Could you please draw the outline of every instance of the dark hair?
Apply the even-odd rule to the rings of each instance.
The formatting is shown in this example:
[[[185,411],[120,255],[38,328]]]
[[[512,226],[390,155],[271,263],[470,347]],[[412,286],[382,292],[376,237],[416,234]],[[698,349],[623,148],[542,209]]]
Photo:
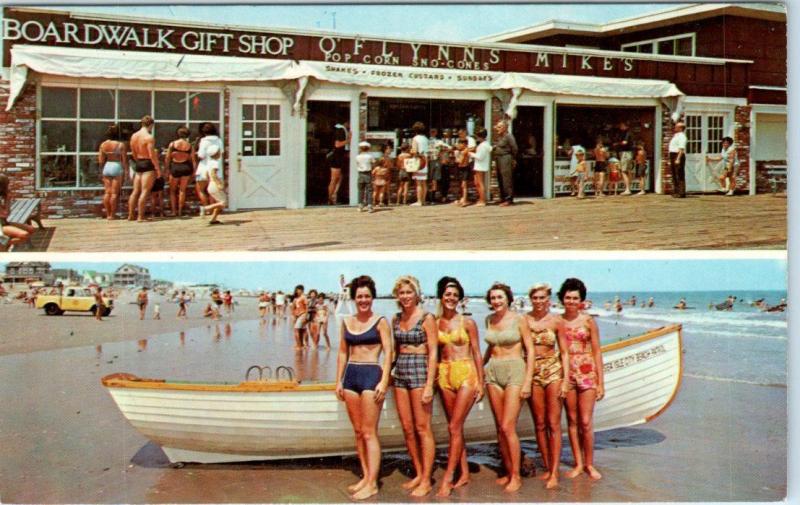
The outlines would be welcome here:
[[[298,291],[299,290],[304,291],[304,287],[301,283],[300,285],[298,285],[294,288],[293,295],[295,295]]]
[[[574,278],[567,278],[562,284],[558,292],[558,296],[559,300],[563,303],[565,294],[570,291],[578,291],[580,296],[581,301],[585,301],[587,293],[587,289],[584,283],[580,279]]]
[[[454,287],[458,290],[459,296],[459,300],[464,299],[464,291],[463,287],[459,281],[455,277],[444,276],[438,281],[437,286],[437,298],[441,299],[448,287]]]
[[[405,152],[410,150],[410,144],[409,144],[406,142],[405,142],[401,144],[400,149],[401,152]]]
[[[207,122],[202,124],[201,129],[201,133],[205,136],[214,135],[218,135],[218,132],[216,127],[213,123]]]
[[[183,126],[177,128],[176,133],[177,137],[181,139],[187,139],[190,135],[190,131],[187,127]]]
[[[722,142],[728,141],[727,142],[731,145],[733,145],[734,141],[733,140],[730,136],[726,136],[722,138]]]
[[[506,296],[509,306],[513,301],[513,294],[511,288],[507,285],[503,283],[499,282],[494,282],[486,292],[485,300],[490,305],[490,296],[491,292],[495,290],[499,290],[503,291]]]
[[[425,126],[423,122],[417,121],[412,126],[412,130],[417,134],[423,134],[425,131]]]
[[[484,128],[480,128],[475,131],[475,136],[481,138],[486,139],[488,134],[487,130]]]
[[[394,145],[393,142],[390,141],[383,144],[382,148],[382,152],[384,152],[388,149],[394,149]]]
[[[107,129],[105,135],[107,140],[120,141],[120,128],[115,124],[111,124]]]
[[[309,296],[313,294],[315,295],[317,294],[317,290],[315,289],[310,289],[308,293],[309,295]]]
[[[354,278],[350,283],[349,292],[351,299],[356,299],[356,293],[358,289],[364,287],[368,288],[373,298],[377,297],[376,296],[376,288],[375,284],[373,280],[370,276],[366,275],[362,275]]]
[[[8,198],[9,190],[10,180],[6,174],[0,173],[0,196],[4,199]]]
[[[149,115],[146,115],[141,118],[141,124],[146,127],[150,126],[154,124],[154,122],[153,118]]]
[[[318,295],[318,298],[323,299],[327,298],[326,297],[325,293],[324,292],[320,292]]]

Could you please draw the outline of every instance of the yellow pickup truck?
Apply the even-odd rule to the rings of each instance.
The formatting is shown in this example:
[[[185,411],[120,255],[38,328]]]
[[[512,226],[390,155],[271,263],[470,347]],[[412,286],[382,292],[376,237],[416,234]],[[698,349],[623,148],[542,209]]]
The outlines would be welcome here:
[[[88,312],[95,315],[96,309],[95,298],[93,292],[90,288],[78,287],[64,287],[60,294],[48,295],[39,295],[36,299],[36,308],[43,308],[47,315],[61,315],[66,311]],[[109,316],[113,308],[113,300],[104,297],[105,310],[103,316]]]

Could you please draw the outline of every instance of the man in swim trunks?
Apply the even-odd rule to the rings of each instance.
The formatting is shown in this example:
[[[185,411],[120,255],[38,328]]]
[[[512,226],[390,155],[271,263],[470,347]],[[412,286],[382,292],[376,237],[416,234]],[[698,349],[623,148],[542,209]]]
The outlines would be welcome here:
[[[293,298],[291,303],[294,328],[295,344],[295,349],[301,349],[308,344],[304,342],[306,327],[308,320],[307,314],[308,312],[308,301],[304,294],[304,285],[298,285],[295,289]]]
[[[139,222],[145,221],[145,207],[150,195],[153,184],[156,178],[161,178],[161,173],[158,152],[155,147],[155,140],[152,132],[154,121],[151,116],[145,115],[141,121],[141,128],[131,136],[130,145],[134,162],[134,169],[133,190],[129,200],[128,220],[134,220],[137,209]]]
[[[147,306],[148,304],[148,293],[146,287],[143,287],[137,295],[137,304],[139,308],[140,320],[144,320]]]

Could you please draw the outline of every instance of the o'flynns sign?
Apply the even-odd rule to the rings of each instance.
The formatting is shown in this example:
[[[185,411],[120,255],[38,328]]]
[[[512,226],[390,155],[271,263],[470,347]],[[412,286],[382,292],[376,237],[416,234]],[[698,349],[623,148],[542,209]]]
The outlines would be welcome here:
[[[409,66],[413,67],[468,70],[562,73],[580,73],[584,75],[622,75],[634,72],[636,59],[626,57],[606,57],[584,54],[569,54],[507,50],[487,47],[395,41],[358,37],[317,36],[237,30],[211,30],[164,26],[146,22],[122,23],[56,13],[6,8],[2,25],[2,37],[5,42],[4,67],[9,64],[8,50],[16,43],[103,49],[149,51],[275,58],[374,65]]]

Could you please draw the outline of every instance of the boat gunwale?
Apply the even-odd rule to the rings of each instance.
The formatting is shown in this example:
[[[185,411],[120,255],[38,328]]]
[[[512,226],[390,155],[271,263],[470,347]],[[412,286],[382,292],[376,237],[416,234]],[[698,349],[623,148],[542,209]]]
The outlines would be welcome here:
[[[115,373],[101,377],[101,384],[110,389],[132,389],[178,391],[219,392],[259,393],[270,392],[302,392],[335,391],[335,383],[331,382],[306,384],[295,381],[247,381],[236,383],[169,382],[164,379],[141,378],[129,373]],[[645,342],[677,331],[678,337],[679,371],[678,380],[674,391],[667,403],[657,412],[646,419],[648,421],[660,415],[673,401],[680,386],[683,370],[682,341],[682,324],[672,324],[652,330],[640,335],[623,340],[607,344],[601,347],[601,353],[614,351]]]

